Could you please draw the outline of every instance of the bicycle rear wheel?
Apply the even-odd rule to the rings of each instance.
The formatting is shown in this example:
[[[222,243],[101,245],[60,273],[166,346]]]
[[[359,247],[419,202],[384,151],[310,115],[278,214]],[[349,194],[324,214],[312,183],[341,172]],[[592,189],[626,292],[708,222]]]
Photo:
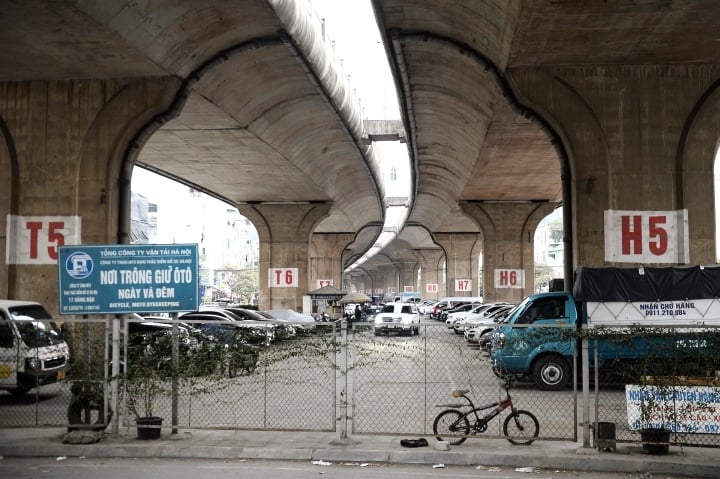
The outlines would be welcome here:
[[[470,426],[468,418],[464,416],[462,412],[457,410],[450,409],[442,412],[435,418],[433,425],[433,432],[437,440],[442,441],[447,441],[452,445],[459,445],[463,443],[470,431]],[[450,438],[456,438],[451,441]]]
[[[503,431],[508,441],[514,445],[529,445],[539,436],[539,423],[536,417],[530,412],[523,410],[517,410],[506,417],[503,427]]]

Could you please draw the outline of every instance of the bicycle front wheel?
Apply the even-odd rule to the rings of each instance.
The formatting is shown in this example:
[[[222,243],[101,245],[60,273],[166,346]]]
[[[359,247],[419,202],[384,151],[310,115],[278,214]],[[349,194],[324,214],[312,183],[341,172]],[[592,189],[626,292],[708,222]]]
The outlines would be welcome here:
[[[509,416],[505,418],[505,422],[503,425],[503,432],[510,443],[516,446],[530,446],[540,433],[540,424],[534,414],[528,411],[519,409],[512,412]]]
[[[470,426],[468,418],[462,412],[457,410],[450,409],[442,412],[435,418],[433,425],[433,431],[435,436],[438,441],[447,441],[452,445],[459,445],[463,443],[470,431]],[[455,438],[453,441],[449,438]]]
[[[539,423],[536,417],[530,412],[523,410],[517,410],[506,417],[503,427],[503,431],[508,441],[514,445],[529,445],[539,436]]]

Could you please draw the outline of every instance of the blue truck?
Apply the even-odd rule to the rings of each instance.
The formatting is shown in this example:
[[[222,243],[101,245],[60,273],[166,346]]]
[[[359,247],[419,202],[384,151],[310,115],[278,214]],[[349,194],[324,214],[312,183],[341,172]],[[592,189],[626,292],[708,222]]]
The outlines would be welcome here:
[[[590,368],[618,368],[630,364],[636,364],[652,355],[664,355],[665,359],[696,358],[718,343],[706,327],[720,325],[720,267],[690,266],[659,268],[580,268],[576,271],[573,290],[529,295],[493,332],[491,355],[493,371],[498,375],[509,374],[531,381],[541,390],[559,390],[568,387],[572,378],[573,358],[577,358],[583,331],[595,333],[593,339],[588,341],[590,352]],[[595,361],[597,347],[597,366]]]

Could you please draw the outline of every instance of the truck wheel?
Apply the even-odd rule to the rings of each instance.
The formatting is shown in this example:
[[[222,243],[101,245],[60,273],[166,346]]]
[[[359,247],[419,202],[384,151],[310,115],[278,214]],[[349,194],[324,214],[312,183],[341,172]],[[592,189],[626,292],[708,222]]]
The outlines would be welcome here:
[[[539,389],[543,390],[554,391],[565,389],[569,381],[570,369],[567,363],[563,358],[556,356],[543,356],[537,360],[533,368],[533,380]]]
[[[8,393],[9,392],[13,395],[18,396],[22,396],[26,394],[29,390],[30,388],[27,387],[23,385],[18,385],[16,388],[8,389]]]

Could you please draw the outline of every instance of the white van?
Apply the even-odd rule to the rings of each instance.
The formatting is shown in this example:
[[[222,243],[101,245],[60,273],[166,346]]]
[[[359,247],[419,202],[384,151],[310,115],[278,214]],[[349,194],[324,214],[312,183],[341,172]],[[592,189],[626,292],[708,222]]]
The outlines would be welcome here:
[[[65,379],[69,358],[69,349],[58,326],[44,307],[39,303],[30,301],[0,300],[0,390],[7,390],[14,394],[23,394],[33,388],[63,380]]]

